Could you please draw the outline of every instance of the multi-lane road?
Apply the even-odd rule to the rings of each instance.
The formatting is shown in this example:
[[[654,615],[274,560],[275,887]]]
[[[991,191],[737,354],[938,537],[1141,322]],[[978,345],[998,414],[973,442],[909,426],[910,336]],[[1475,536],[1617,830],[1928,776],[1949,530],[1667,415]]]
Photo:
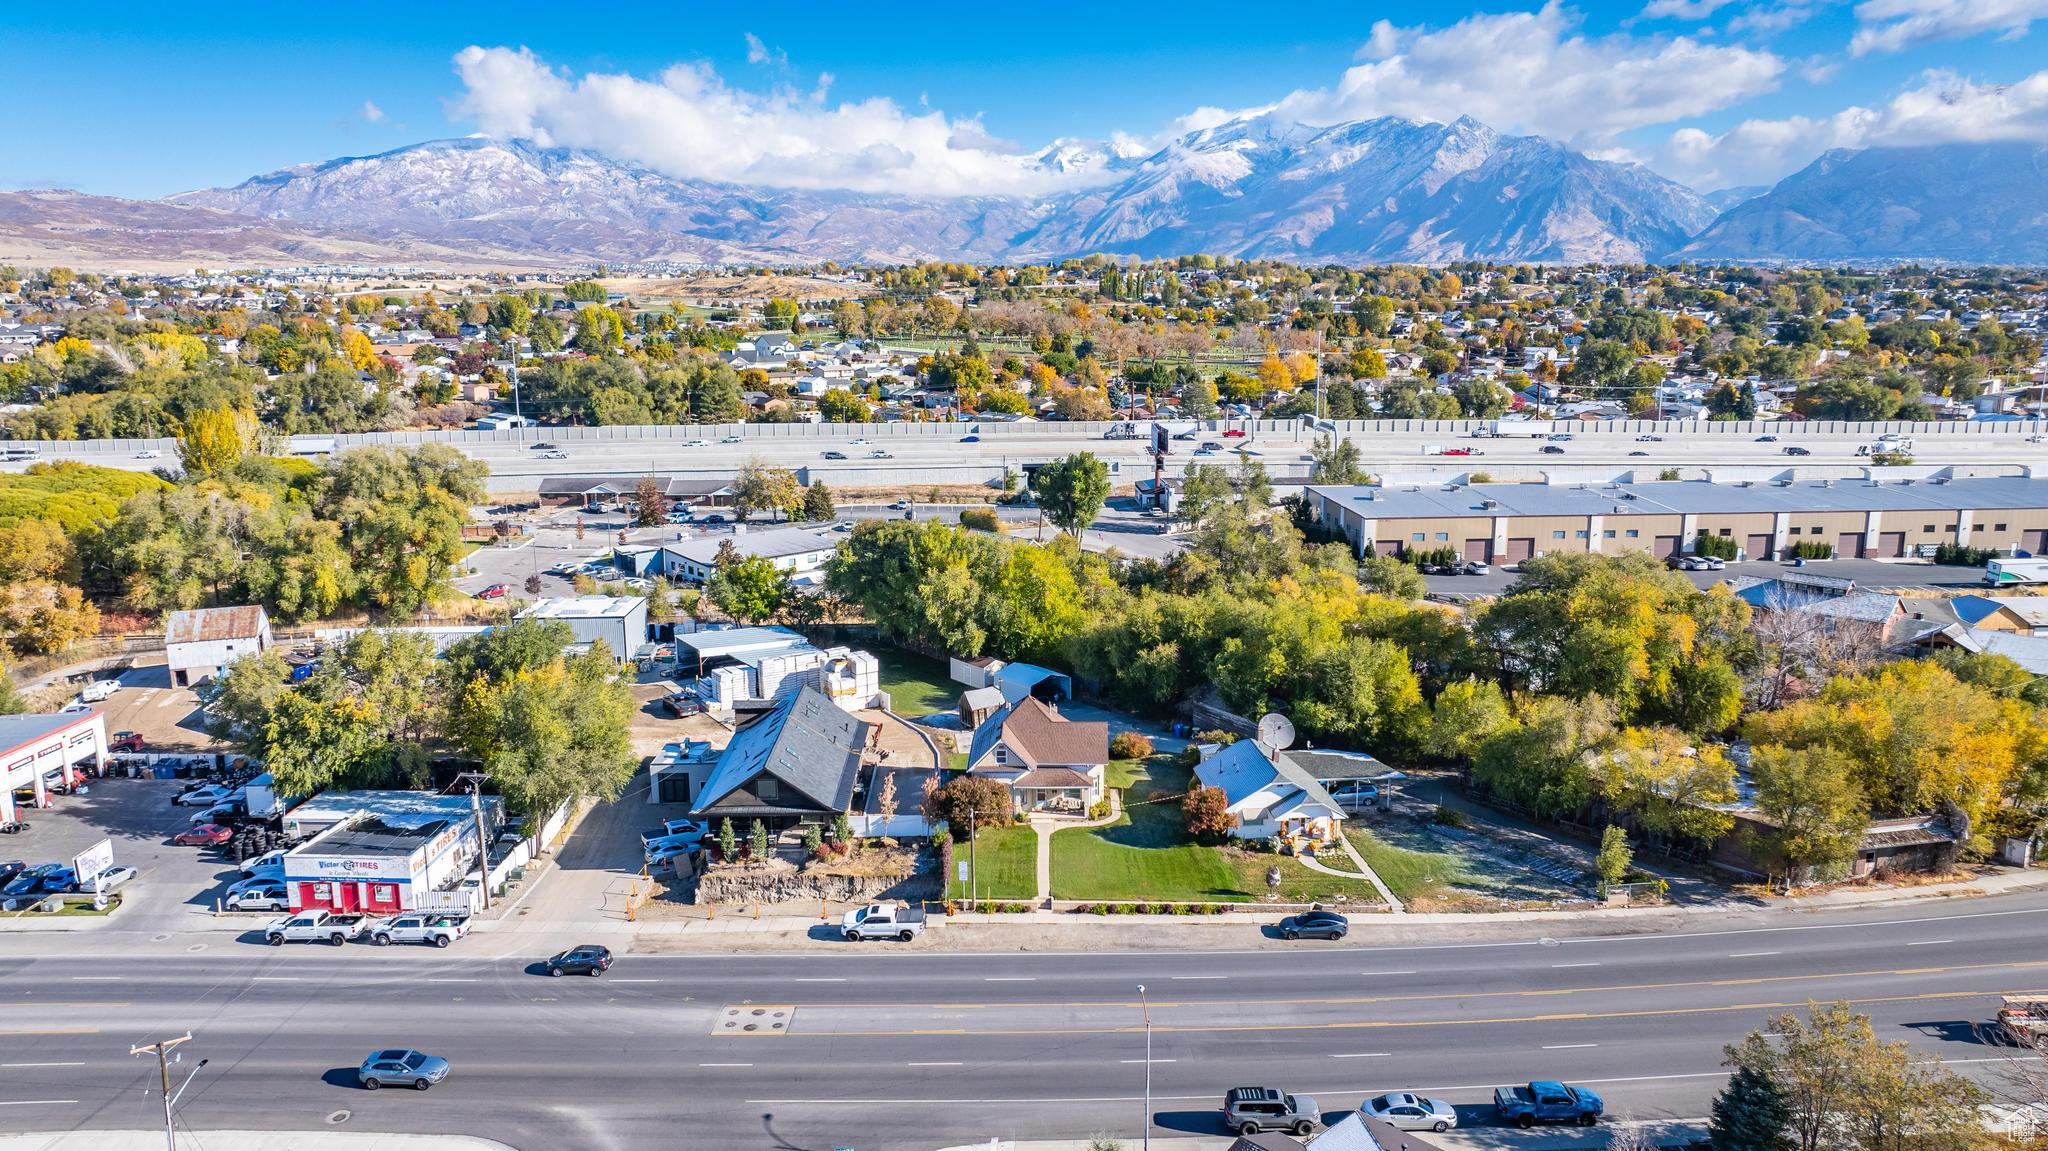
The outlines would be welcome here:
[[[509,952],[514,937],[482,935],[450,951],[257,947],[180,935],[138,937],[119,956],[74,954],[57,938],[23,938],[0,963],[9,1008],[0,1024],[0,1132],[147,1127],[158,1104],[144,1093],[156,1070],[126,1055],[129,1044],[192,1030],[187,1057],[211,1060],[179,1106],[193,1130],[350,1128],[475,1133],[530,1151],[556,1147],[927,1148],[1000,1138],[1137,1136],[1145,1077],[1144,984],[1152,1022],[1152,1119],[1159,1134],[1219,1133],[1216,1104],[1228,1086],[1266,1083],[1312,1094],[1335,1113],[1384,1088],[1417,1088],[1458,1103],[1464,1124],[1483,1124],[1492,1086],[1554,1076],[1594,1085],[1616,1114],[1699,1117],[1723,1079],[1721,1045],[1810,1000],[1848,999],[1874,1018],[1878,1032],[1991,1081],[2013,1054],[1975,1041],[1970,1024],[1989,1015],[1999,993],[2048,983],[2048,905],[2036,894],[1989,899],[1798,916],[1781,912],[1697,917],[1689,928],[1640,936],[1575,937],[1571,921],[1443,943],[1375,947],[1366,928],[1345,943],[1219,951],[947,954],[822,942],[803,954],[626,955],[604,979],[545,978]],[[371,1048],[410,1045],[451,1058],[454,1076],[429,1094],[356,1089],[352,1069]]]
[[[709,478],[732,475],[751,460],[762,460],[843,487],[985,482],[1013,470],[1087,449],[1113,463],[1119,484],[1151,475],[1147,443],[1138,439],[1108,439],[1086,425],[879,424],[843,435],[807,425],[746,425],[737,429],[653,428],[528,429],[515,433],[456,433],[448,440],[491,467],[494,491],[533,492],[547,476],[654,474]],[[1875,431],[1785,424],[1768,433],[1700,429],[1663,431],[1659,440],[1641,440],[1637,425],[1592,425],[1560,443],[1532,437],[1471,439],[1454,430],[1391,430],[1373,424],[1342,433],[1358,445],[1367,470],[1381,475],[1457,475],[1483,470],[1505,480],[1584,469],[1636,469],[1649,479],[1665,468],[1800,468],[1824,475],[1848,474],[1869,464],[1856,450],[1873,446]],[[1938,425],[1916,434],[1911,454],[1918,465],[2048,466],[2048,441],[2019,426]],[[1175,440],[1169,467],[1176,472],[1190,461],[1230,463],[1239,449],[1250,451],[1278,478],[1307,475],[1307,455],[1317,433],[1303,424],[1265,422],[1241,438],[1208,428],[1191,440]],[[175,445],[168,441],[83,441],[42,445],[39,456],[143,470],[176,463]],[[294,451],[331,450],[333,438],[294,437]],[[1446,456],[1443,447],[1472,449],[1478,456]],[[553,459],[535,444],[551,444],[565,458]],[[1204,443],[1217,445],[1213,455],[1195,456]],[[17,470],[27,464],[18,460],[0,466]],[[1787,455],[1785,448],[1802,448],[1808,455]]]

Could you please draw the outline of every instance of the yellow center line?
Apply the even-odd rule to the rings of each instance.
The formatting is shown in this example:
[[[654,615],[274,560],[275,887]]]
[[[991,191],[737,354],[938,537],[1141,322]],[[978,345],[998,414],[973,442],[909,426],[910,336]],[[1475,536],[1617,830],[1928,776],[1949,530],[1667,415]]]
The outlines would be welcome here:
[[[1758,1010],[1794,1010],[1808,1006],[1808,1000],[1606,1012],[1578,1012],[1520,1016],[1402,1021],[1354,1021],[1196,1025],[1151,1025],[1151,1032],[1185,1034],[1302,1031],[1338,1031],[1559,1022],[1648,1018]],[[1142,1026],[1125,1025],[1097,1027],[995,1028],[971,1031],[974,1036],[1070,1036],[1138,1034],[1147,1030]],[[791,1031],[786,1038],[807,1039],[877,1038],[943,1034],[969,1035],[967,1030],[890,1029]],[[1917,995],[1849,998],[1851,1004],[1908,1003],[1983,997],[1984,992],[1942,992]]]
[[[2000,971],[2014,971],[2048,968],[2048,960],[1927,967],[1656,983],[1615,984],[1557,989],[1536,989],[1345,997],[1187,1000],[1152,1000],[1150,1008],[1253,1006],[1335,1006],[1388,1004],[1504,998],[1539,998],[1577,995],[1693,989]],[[989,1011],[1006,1010],[1138,1009],[1142,1006],[1137,1000],[1108,1000],[1104,1001],[1066,1001],[873,1003],[829,1002],[788,1005],[812,1011],[828,1009],[851,1010]]]

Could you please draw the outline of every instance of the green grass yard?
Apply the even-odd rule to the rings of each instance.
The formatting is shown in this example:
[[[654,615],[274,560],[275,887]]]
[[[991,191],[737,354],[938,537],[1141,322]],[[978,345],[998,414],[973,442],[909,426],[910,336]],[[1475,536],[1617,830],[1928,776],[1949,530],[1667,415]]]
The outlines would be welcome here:
[[[963,687],[950,681],[947,665],[942,661],[896,648],[879,646],[872,649],[880,665],[879,685],[890,696],[892,710],[905,717],[914,718],[955,709]]]
[[[1443,896],[1449,888],[1469,880],[1468,870],[1463,861],[1451,853],[1411,850],[1385,843],[1368,830],[1356,829],[1346,832],[1353,846],[1402,903]]]
[[[1036,833],[1027,824],[1005,827],[984,827],[977,832],[973,853],[980,897],[985,900],[1030,900],[1036,895]],[[954,871],[948,891],[951,899],[969,898],[969,883],[959,880],[959,867],[970,860],[969,844],[962,842],[954,845]]]

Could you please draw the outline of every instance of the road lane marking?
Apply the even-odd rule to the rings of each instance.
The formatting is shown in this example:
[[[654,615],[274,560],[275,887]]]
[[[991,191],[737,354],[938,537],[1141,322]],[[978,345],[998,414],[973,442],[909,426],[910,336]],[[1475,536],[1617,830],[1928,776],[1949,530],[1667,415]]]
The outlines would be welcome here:
[[[1775,956],[1782,953],[1775,951],[1764,951],[1760,952],[1736,953],[1730,955],[1729,958],[1742,958]]]
[[[1222,975],[1186,975],[1169,977],[1170,981],[1193,981],[1216,980],[1227,980],[1230,976]]]
[[[754,1065],[750,1063],[698,1063],[699,1068],[750,1068]]]
[[[1371,971],[1361,972],[1360,975],[1365,976],[1388,976],[1411,975],[1419,973],[1414,970],[1391,970],[1389,971]]]
[[[262,982],[288,982],[303,981],[301,977],[254,976],[251,981]]]
[[[1157,1059],[1123,1059],[1118,1062],[1125,1064],[1144,1064],[1148,1063],[1163,1064],[1176,1063],[1178,1059],[1170,1058],[1161,1058]]]
[[[654,983],[662,981],[657,978],[626,978],[622,977],[610,980],[611,983]]]
[[[459,983],[476,982],[476,978],[428,978],[425,982],[436,983]]]
[[[77,981],[120,981],[123,977],[118,976],[72,976],[70,980]]]
[[[804,983],[840,983],[848,981],[843,977],[818,977],[806,978],[798,977],[793,982]]]
[[[984,982],[1035,982],[1037,977],[984,977]]]
[[[1602,966],[1597,962],[1582,962],[1580,963],[1553,964],[1550,966],[1554,969],[1592,967]]]
[[[1541,1048],[1544,1050],[1564,1050],[1590,1048],[1599,1046],[1593,1043],[1580,1043],[1574,1044],[1546,1045]]]
[[[1912,947],[1934,945],[1952,944],[1953,940],[1944,939],[1940,940],[1931,940],[1907,942],[1904,946]]]
[[[1389,1057],[1390,1053],[1385,1052],[1373,1052],[1369,1053],[1342,1053],[1329,1055],[1331,1058],[1344,1059]]]
[[[914,1067],[953,1067],[962,1066],[961,1062],[910,1062],[905,1066]]]

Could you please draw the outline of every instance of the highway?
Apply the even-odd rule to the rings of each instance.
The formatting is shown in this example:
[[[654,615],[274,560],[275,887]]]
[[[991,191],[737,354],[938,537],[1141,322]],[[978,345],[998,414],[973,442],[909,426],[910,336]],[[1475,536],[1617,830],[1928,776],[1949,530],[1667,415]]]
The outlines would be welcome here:
[[[800,954],[625,955],[606,977],[545,979],[520,958],[493,958],[520,938],[482,935],[451,951],[195,944],[191,935],[139,937],[112,957],[105,943],[16,936],[1,964],[9,1010],[0,1027],[0,1132],[149,1127],[156,1102],[143,1091],[156,1074],[128,1045],[193,1030],[186,1059],[210,1059],[179,1107],[192,1130],[356,1128],[474,1133],[529,1151],[566,1147],[927,1148],[999,1138],[1137,1136],[1145,1071],[1142,982],[1153,1022],[1153,1117],[1158,1134],[1220,1133],[1215,1106],[1230,1085],[1269,1084],[1311,1094],[1337,1115],[1378,1090],[1415,1087],[1459,1104],[1462,1126],[1483,1125],[1493,1085],[1557,1076],[1595,1087],[1616,1115],[1699,1117],[1723,1079],[1720,1049],[1779,1010],[1845,997],[1874,1017],[1881,1039],[1904,1039],[1980,1078],[1995,1079],[2011,1053],[1976,1042],[1969,1024],[1991,1014],[1997,993],[2048,983],[2048,908],[2036,894],[1852,911],[1702,916],[1675,933],[1573,938],[1573,923],[1517,925],[1515,936],[1462,932],[1459,942],[1373,947],[1364,928],[1348,942],[1224,951],[950,954],[824,942]],[[352,1068],[371,1048],[411,1045],[452,1059],[452,1078],[429,1094],[355,1088]]]
[[[1089,450],[1116,465],[1116,482],[1128,483],[1152,474],[1146,443],[1140,439],[1104,440],[1098,425],[880,424],[846,431],[803,425],[741,425],[738,444],[721,442],[732,428],[550,428],[501,433],[454,433],[450,441],[491,467],[493,491],[530,492],[549,476],[657,474],[699,478],[727,477],[757,459],[842,487],[987,482],[1010,470]],[[1366,471],[1402,477],[1455,476],[1482,470],[1503,481],[1588,470],[1605,479],[1626,468],[1649,480],[1663,469],[1739,468],[1775,471],[1794,468],[1815,476],[1853,476],[1870,463],[1856,449],[1874,444],[1876,432],[1839,430],[1843,425],[1775,425],[1767,432],[1736,431],[1732,424],[1658,432],[1662,440],[1638,440],[1646,423],[1575,430],[1571,441],[1554,443],[1538,438],[1474,439],[1457,430],[1383,430],[1377,425],[1354,425],[1345,435],[1359,445]],[[2019,425],[1921,425],[1911,454],[1917,465],[2048,466],[2048,440]],[[1306,476],[1315,432],[1297,423],[1264,423],[1244,438],[1204,429],[1195,440],[1175,441],[1168,469],[1176,474],[1189,462],[1231,463],[1240,447],[1254,453],[1276,478]],[[165,441],[82,441],[41,445],[40,456],[146,471],[176,461],[175,443]],[[331,444],[332,437],[295,437],[296,451]],[[567,458],[549,459],[532,444],[554,444]],[[1475,456],[1443,456],[1442,447],[1470,448]],[[1220,449],[1207,457],[1192,454],[1206,442]],[[1786,455],[1787,447],[1805,448],[1807,456]],[[19,470],[27,463],[14,460],[0,469]],[[343,446],[367,437],[342,437]]]

